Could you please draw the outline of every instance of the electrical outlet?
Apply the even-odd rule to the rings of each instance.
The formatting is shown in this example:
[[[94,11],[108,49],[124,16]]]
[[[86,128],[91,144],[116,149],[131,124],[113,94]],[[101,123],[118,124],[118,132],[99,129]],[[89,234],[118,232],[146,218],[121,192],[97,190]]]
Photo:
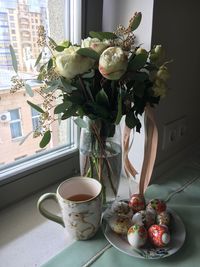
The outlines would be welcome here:
[[[184,116],[172,122],[168,123],[164,125],[164,129],[163,138],[162,149],[165,150],[169,149],[174,146],[178,144],[182,139],[185,135],[187,130],[186,121],[186,117]]]

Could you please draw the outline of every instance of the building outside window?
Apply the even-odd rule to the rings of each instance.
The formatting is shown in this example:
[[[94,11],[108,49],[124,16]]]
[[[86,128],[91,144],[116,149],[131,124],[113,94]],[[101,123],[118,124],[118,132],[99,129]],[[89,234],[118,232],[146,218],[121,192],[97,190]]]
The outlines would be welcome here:
[[[10,124],[11,138],[14,139],[21,137],[22,137],[22,130],[20,114],[20,110],[19,108],[17,109],[12,110],[8,111],[10,112],[10,120],[11,118]]]
[[[77,143],[77,132],[71,119],[61,122],[55,121],[51,126],[52,136],[51,141],[45,149],[41,150],[39,146],[41,136],[38,138],[33,138],[32,132],[39,124],[39,114],[35,111],[27,104],[27,100],[39,104],[44,101],[37,92],[37,84],[30,84],[34,93],[34,99],[31,99],[26,92],[25,88],[14,94],[10,94],[11,82],[11,77],[16,75],[13,69],[11,55],[8,49],[10,43],[13,48],[17,47],[16,53],[18,64],[18,75],[27,80],[31,80],[37,76],[37,69],[34,67],[36,59],[40,52],[40,48],[37,44],[37,39],[33,37],[35,31],[41,21],[49,36],[49,31],[47,8],[48,0],[33,0],[29,1],[13,0],[0,0],[0,27],[0,46],[2,50],[0,54],[0,115],[6,113],[10,113],[10,122],[0,122],[0,191],[0,208],[15,201],[15,197],[24,196],[51,183],[55,183],[59,179],[68,177],[74,175],[78,170],[79,166],[78,162]],[[66,9],[65,13],[63,12],[62,36],[56,36],[59,38],[54,41],[59,41],[64,38],[65,30],[63,26],[71,24],[64,23],[66,12],[72,12],[70,8],[70,2],[82,2],[79,0],[65,0]],[[12,182],[15,182],[15,186],[21,193],[16,195],[11,192],[12,197],[7,197],[8,188],[12,188]],[[50,0],[53,13],[55,12],[54,2]],[[31,17],[31,14],[37,14],[37,21]],[[23,39],[23,35],[28,32],[30,36]],[[14,10],[12,16],[9,16],[10,9]],[[43,177],[49,178],[42,180],[36,177]],[[24,8],[27,12],[27,17],[24,13]],[[61,14],[59,9],[56,14]],[[66,31],[70,31],[69,26]],[[60,3],[64,1],[58,0]],[[18,186],[18,179],[20,182]],[[26,140],[22,140],[26,137]]]

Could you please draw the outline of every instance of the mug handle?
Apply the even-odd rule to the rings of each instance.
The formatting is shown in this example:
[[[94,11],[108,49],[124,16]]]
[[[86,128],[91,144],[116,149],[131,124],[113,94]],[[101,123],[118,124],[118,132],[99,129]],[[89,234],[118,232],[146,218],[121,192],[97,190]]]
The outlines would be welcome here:
[[[48,219],[60,224],[64,227],[65,227],[64,222],[62,218],[62,217],[56,215],[50,212],[43,207],[43,202],[44,202],[48,199],[53,199],[57,204],[58,202],[58,201],[57,197],[55,193],[45,193],[47,194],[43,194],[39,199],[37,203],[37,207],[39,211],[42,215]]]

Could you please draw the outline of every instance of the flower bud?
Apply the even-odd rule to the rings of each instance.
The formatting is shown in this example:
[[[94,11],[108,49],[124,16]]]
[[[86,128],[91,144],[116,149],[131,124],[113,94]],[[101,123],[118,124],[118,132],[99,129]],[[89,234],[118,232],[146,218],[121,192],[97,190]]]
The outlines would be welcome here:
[[[136,55],[143,54],[147,55],[148,53],[146,50],[140,47],[136,50]]]
[[[156,75],[156,77],[164,81],[168,81],[166,80],[169,79],[170,76],[166,66],[162,65],[159,69]]]
[[[127,57],[124,52],[120,47],[108,47],[101,55],[99,61],[99,70],[102,75],[106,78],[110,80],[117,80],[121,78],[121,77],[126,71],[128,65],[128,61]]]

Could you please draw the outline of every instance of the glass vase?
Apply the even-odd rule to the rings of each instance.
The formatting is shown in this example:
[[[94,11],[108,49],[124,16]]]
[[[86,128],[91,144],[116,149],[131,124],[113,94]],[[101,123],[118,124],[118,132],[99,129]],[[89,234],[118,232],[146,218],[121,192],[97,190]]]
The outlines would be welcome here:
[[[99,180],[103,187],[103,199],[105,205],[107,202],[112,201],[116,198],[120,180],[122,161],[121,131],[119,125],[115,125],[104,121],[100,119],[92,120],[87,117],[84,117],[87,127],[81,129],[80,142],[79,152],[80,154],[80,171],[82,176],[92,177]]]

